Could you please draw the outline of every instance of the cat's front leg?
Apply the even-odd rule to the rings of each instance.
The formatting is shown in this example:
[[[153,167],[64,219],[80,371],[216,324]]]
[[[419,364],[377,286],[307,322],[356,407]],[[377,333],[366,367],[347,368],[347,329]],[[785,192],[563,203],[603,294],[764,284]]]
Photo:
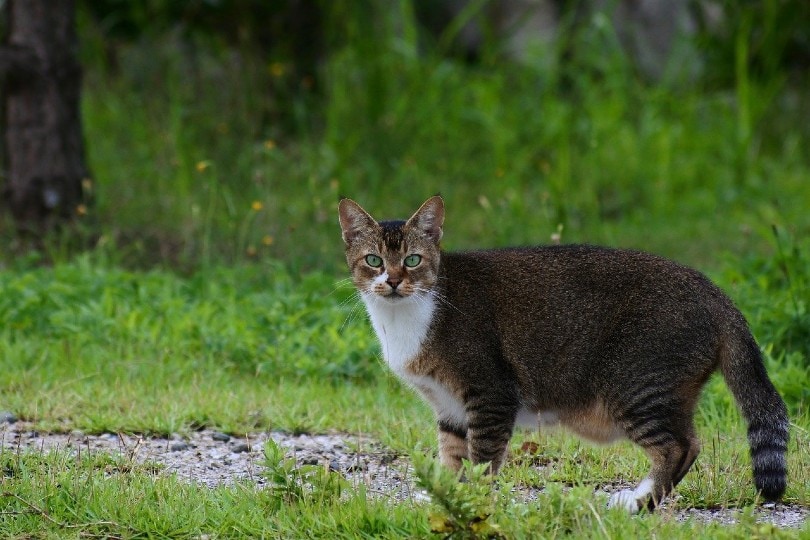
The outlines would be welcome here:
[[[478,404],[474,403],[468,404],[467,416],[468,420],[467,440],[469,447],[469,456],[473,464],[490,463],[490,473],[496,474],[505,460],[509,441],[512,435],[516,420],[518,408],[509,400],[499,401],[492,400]]]
[[[467,438],[467,430],[459,427],[448,421],[439,419],[438,425],[439,460],[442,465],[456,472],[460,470],[462,466],[462,460],[469,459],[469,450]]]

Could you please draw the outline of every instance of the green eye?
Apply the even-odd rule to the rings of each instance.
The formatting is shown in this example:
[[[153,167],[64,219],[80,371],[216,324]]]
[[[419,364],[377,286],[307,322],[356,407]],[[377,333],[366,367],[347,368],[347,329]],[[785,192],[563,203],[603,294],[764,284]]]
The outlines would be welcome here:
[[[372,254],[368,254],[365,258],[366,263],[371,267],[378,268],[382,266],[383,260],[379,256]]]
[[[421,256],[416,254],[411,254],[413,255],[410,255],[404,259],[404,263],[406,267],[411,267],[411,268],[416,266],[421,262],[422,258]]]

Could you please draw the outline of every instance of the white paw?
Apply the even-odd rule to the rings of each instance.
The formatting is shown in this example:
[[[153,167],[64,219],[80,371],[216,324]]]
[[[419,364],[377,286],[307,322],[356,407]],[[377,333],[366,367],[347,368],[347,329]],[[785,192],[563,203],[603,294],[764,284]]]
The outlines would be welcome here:
[[[640,509],[636,494],[634,490],[622,490],[611,495],[608,504],[608,508],[612,508],[617,507],[626,509],[629,513],[633,514],[637,513]]]

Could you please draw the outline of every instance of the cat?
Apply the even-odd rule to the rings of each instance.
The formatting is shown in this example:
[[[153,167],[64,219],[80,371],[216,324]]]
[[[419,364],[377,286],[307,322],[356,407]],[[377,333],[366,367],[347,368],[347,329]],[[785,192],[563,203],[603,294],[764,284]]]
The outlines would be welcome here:
[[[785,404],[767,376],[761,354],[743,316],[724,293],[699,272],[655,255],[637,251],[582,245],[507,248],[451,253],[440,250],[445,208],[440,195],[429,198],[407,221],[376,221],[356,202],[343,198],[339,204],[339,218],[348,266],[390,369],[420,393],[434,409],[437,423],[440,463],[458,472],[463,460],[488,464],[493,475],[501,468],[515,426],[561,425],[588,439],[602,443],[627,438],[644,448],[651,462],[651,470],[635,489],[615,492],[607,503],[635,513],[643,508],[654,509],[683,478],[701,450],[692,421],[700,392],[710,375],[719,368],[747,421],[755,487],[766,499],[779,499],[786,489],[786,457],[789,424]]]

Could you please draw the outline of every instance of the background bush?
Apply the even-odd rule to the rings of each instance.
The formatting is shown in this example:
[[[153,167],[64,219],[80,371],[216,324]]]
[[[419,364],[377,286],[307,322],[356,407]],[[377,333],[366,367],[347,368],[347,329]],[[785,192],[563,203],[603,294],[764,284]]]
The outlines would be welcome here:
[[[187,269],[213,263],[268,258],[283,260],[294,269],[342,269],[334,213],[338,196],[351,196],[382,216],[405,216],[428,196],[440,191],[448,201],[447,248],[547,242],[561,227],[563,240],[640,247],[704,267],[716,266],[719,252],[770,254],[769,231],[774,223],[800,238],[808,229],[806,198],[808,111],[806,71],[810,15],[804,2],[722,3],[722,24],[706,25],[694,40],[704,68],[699,74],[676,73],[657,83],[642,76],[621,45],[605,13],[576,18],[563,11],[559,37],[537,59],[521,62],[506,57],[498,35],[484,40],[472,61],[453,46],[463,13],[443,27],[430,26],[431,2],[179,2],[156,0],[137,2],[79,2],[81,55],[85,68],[84,121],[97,206],[86,218],[90,245],[105,248],[124,265],[166,264]],[[55,239],[43,251],[51,261],[72,250]]]

